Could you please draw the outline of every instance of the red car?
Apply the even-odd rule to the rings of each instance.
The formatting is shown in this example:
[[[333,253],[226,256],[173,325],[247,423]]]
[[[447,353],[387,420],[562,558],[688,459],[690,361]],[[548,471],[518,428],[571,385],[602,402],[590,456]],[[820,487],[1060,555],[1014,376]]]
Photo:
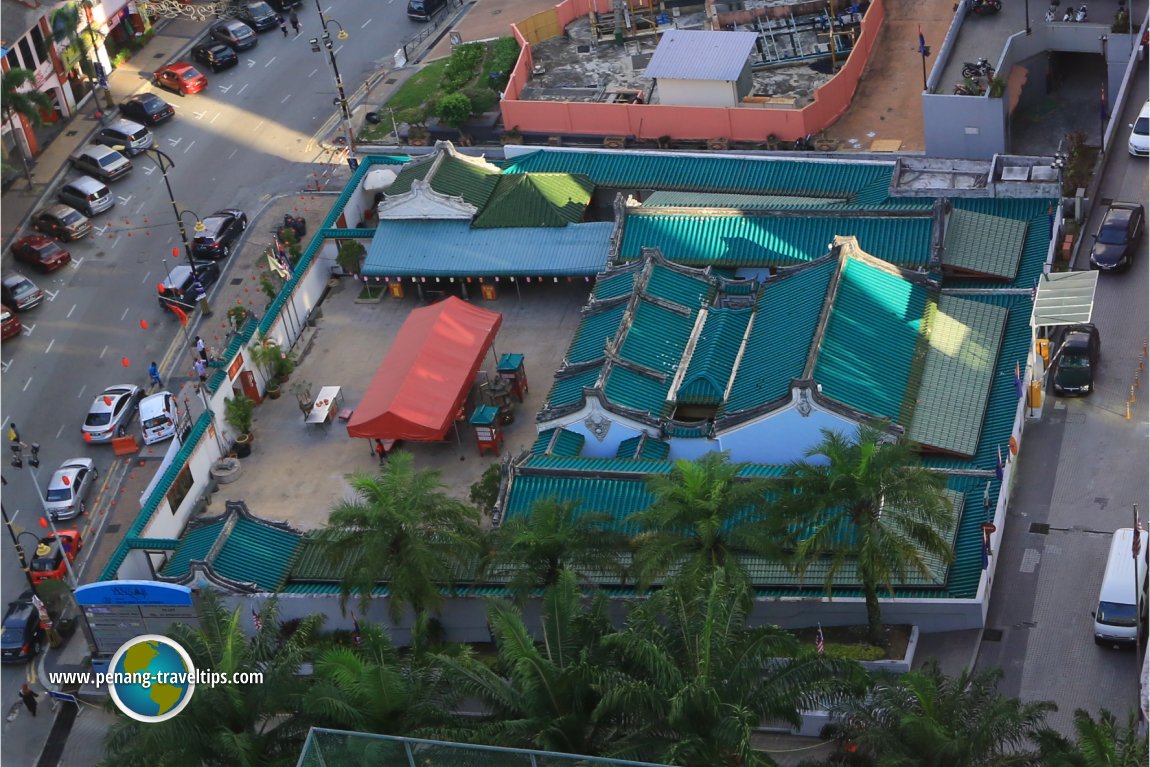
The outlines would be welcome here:
[[[47,536],[41,539],[35,551],[29,567],[33,584],[37,586],[45,580],[63,580],[67,573],[66,559],[68,563],[72,563],[84,546],[79,530],[59,530],[56,534]]]
[[[154,72],[155,85],[177,92],[181,96],[199,93],[205,89],[209,80],[193,66],[184,62],[174,62],[164,66]]]
[[[15,259],[29,264],[44,272],[50,272],[62,267],[71,262],[70,253],[59,245],[56,241],[40,234],[35,234],[19,239],[12,245],[12,252]]]
[[[0,304],[0,340],[6,340],[22,333],[22,324],[19,318],[6,306]]]

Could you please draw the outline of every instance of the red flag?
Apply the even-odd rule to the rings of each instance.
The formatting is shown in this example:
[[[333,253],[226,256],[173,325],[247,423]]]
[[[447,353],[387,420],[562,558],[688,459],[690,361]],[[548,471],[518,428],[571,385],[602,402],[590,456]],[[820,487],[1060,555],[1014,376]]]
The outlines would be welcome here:
[[[182,326],[186,326],[188,322],[188,317],[185,311],[184,311],[178,306],[170,304],[167,307],[176,315]]]

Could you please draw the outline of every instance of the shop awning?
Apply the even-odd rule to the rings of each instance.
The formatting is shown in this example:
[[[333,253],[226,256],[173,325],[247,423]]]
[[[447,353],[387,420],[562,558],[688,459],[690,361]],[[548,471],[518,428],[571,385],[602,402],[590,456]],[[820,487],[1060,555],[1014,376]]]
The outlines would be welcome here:
[[[349,436],[390,440],[439,441],[444,439],[469,391],[486,353],[501,325],[501,314],[472,306],[454,296],[438,303],[412,311],[399,332],[347,426]]]
[[[1093,303],[1098,276],[1096,271],[1043,273],[1038,280],[1030,327],[1070,325],[1089,323],[1092,315]]]

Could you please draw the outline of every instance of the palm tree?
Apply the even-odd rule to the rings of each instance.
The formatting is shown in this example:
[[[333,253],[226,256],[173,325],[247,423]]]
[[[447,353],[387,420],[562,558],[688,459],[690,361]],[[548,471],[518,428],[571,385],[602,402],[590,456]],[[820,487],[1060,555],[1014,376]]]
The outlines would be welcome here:
[[[964,671],[956,678],[948,678],[933,662],[919,670],[877,681],[865,694],[831,708],[835,724],[829,726],[827,734],[854,744],[863,763],[912,767],[1000,767],[1045,764],[1036,751],[1027,748],[1050,736],[1044,717],[1057,706],[1049,702],[1026,703],[999,694],[996,686],[1003,673],[997,669],[976,673]]]
[[[562,569],[553,585],[545,590],[541,605],[542,639],[536,643],[517,608],[507,602],[491,600],[488,607],[489,622],[498,647],[498,661],[492,666],[473,656],[443,659],[447,671],[465,696],[482,701],[486,708],[486,716],[437,733],[438,737],[593,756],[602,752],[613,736],[612,729],[592,718],[600,697],[595,685],[605,658],[600,640],[611,631],[605,598],[599,593],[584,607],[574,572]]]
[[[640,530],[633,542],[640,587],[645,589],[665,574],[679,569],[701,575],[715,569],[724,569],[731,573],[745,573],[737,557],[738,553],[752,553],[766,556],[779,555],[779,540],[768,524],[766,486],[762,481],[738,479],[742,465],[731,463],[727,452],[711,452],[696,461],[678,460],[669,474],[654,476],[647,485],[656,498],[651,506],[628,517],[627,522]]]
[[[784,721],[798,726],[801,711],[824,707],[848,694],[860,693],[866,677],[857,664],[817,655],[813,647],[802,647],[795,636],[774,626],[748,627],[749,588],[744,579],[719,568],[699,578],[677,577],[645,603],[634,608],[623,631],[604,637],[603,644],[611,653],[611,664],[603,676],[603,698],[596,712],[597,720],[611,722],[627,734],[609,756],[654,761],[686,767],[749,766],[774,764],[769,756],[752,748],[751,736],[762,723]]]
[[[854,440],[824,428],[822,441],[806,451],[806,459],[793,462],[787,469],[780,506],[784,515],[801,538],[794,550],[794,566],[803,573],[815,562],[826,562],[825,588],[829,597],[836,576],[843,567],[854,563],[864,593],[871,644],[885,646],[879,595],[880,585],[893,595],[893,580],[905,578],[910,571],[930,576],[929,557],[949,562],[953,554],[943,532],[953,529],[955,512],[945,492],[945,476],[921,467],[914,445],[902,438],[890,442],[880,428],[861,424]]]
[[[210,589],[202,595],[199,627],[175,623],[170,635],[187,650],[196,668],[228,673],[263,671],[261,684],[198,685],[187,707],[176,717],[160,723],[142,723],[121,714],[106,736],[104,767],[287,767],[297,762],[310,722],[301,714],[311,682],[298,673],[301,664],[307,659],[314,633],[322,620],[317,616],[300,621],[289,634],[275,621],[277,605],[270,601],[261,614],[262,626],[250,640],[241,627],[241,610],[229,613]]]
[[[51,99],[44,93],[34,88],[28,89],[28,83],[35,83],[35,73],[26,69],[14,68],[3,72],[0,78],[0,110],[3,114],[5,123],[15,131],[22,132],[24,119],[38,127],[44,123],[40,110],[50,110],[53,105]],[[29,161],[20,138],[14,134],[14,142],[22,163],[29,188],[33,185]]]
[[[1124,726],[1119,725],[1117,719],[1110,711],[1103,709],[1096,721],[1086,710],[1076,709],[1074,713],[1076,739],[1073,744],[1060,735],[1051,733],[1042,750],[1042,767],[1145,767],[1150,760],[1150,746],[1144,736],[1140,736],[1137,715],[1132,710]]]
[[[437,470],[415,470],[413,455],[400,450],[376,475],[357,473],[347,477],[356,497],[339,501],[331,511],[328,527],[319,533],[318,540],[327,548],[330,559],[342,565],[341,595],[344,606],[352,593],[358,594],[361,608],[365,610],[376,584],[386,581],[390,596],[388,611],[393,621],[398,622],[406,604],[419,616],[437,610],[444,600],[440,588],[453,582],[455,568],[472,564],[474,543],[478,534],[478,512],[444,493]]]
[[[520,598],[537,589],[550,587],[557,583],[561,572],[569,570],[585,577],[592,574],[610,573],[622,576],[624,568],[618,556],[626,547],[626,540],[614,528],[614,519],[605,513],[579,513],[579,501],[560,501],[549,498],[537,500],[532,506],[528,515],[507,521],[495,531],[495,553],[499,561],[514,568],[509,587]]]

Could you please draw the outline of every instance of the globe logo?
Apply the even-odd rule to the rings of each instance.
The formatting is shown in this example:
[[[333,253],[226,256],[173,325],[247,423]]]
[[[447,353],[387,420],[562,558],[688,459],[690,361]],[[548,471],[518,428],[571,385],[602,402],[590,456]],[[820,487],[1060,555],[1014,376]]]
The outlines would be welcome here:
[[[196,671],[190,657],[184,648],[169,638],[158,635],[141,635],[123,644],[112,657],[109,667],[108,689],[114,703],[127,716],[141,722],[156,723],[168,720],[180,713],[189,703],[195,688]]]

